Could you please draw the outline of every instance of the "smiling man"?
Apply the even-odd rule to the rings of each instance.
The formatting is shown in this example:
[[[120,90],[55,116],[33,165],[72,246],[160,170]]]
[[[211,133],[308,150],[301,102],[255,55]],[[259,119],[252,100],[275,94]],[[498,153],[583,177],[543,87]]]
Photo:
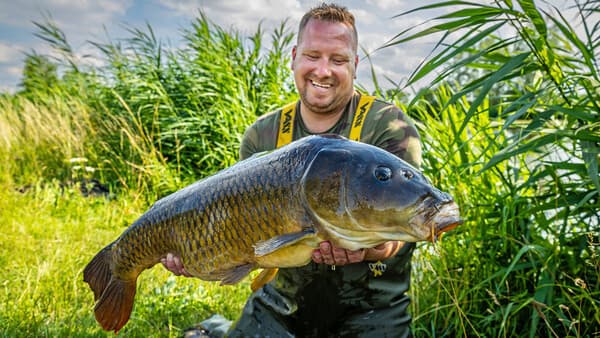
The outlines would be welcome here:
[[[358,63],[356,34],[352,26],[341,23],[333,24],[327,21],[315,20],[309,20],[301,24],[302,34],[299,35],[298,44],[292,49],[292,65],[296,86],[301,98],[301,111],[302,119],[309,130],[315,133],[325,132],[338,121],[343,113],[345,107],[353,96],[353,81]]]
[[[334,247],[328,242],[324,242],[313,252],[311,264],[298,268],[280,269],[274,280],[258,290],[250,297],[239,320],[225,332],[228,326],[217,318],[202,323],[211,337],[226,334],[230,337],[252,337],[257,336],[288,337],[292,336],[311,337],[343,336],[406,337],[410,335],[410,317],[407,311],[409,300],[406,294],[409,286],[410,262],[414,243],[388,242],[374,248],[367,248],[355,251]],[[240,158],[245,159],[256,153],[274,149],[290,142],[310,135],[328,133],[338,134],[383,148],[418,167],[421,161],[421,146],[417,132],[412,122],[395,106],[370,96],[362,95],[354,90],[354,80],[358,63],[357,49],[358,39],[353,16],[346,8],[331,4],[323,4],[312,9],[303,16],[299,26],[297,44],[292,51],[292,69],[300,100],[261,117],[245,131],[240,150]],[[166,268],[178,275],[188,275],[179,258],[170,254],[162,261]]]

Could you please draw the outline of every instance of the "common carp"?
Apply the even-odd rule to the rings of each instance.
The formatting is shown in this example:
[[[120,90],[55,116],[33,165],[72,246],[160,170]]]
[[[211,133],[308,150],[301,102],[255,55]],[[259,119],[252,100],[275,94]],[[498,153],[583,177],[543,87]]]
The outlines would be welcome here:
[[[118,332],[128,321],[133,306],[137,279],[142,271],[155,265],[169,252],[180,256],[188,273],[204,280],[232,284],[237,283],[255,269],[263,268],[272,273],[276,268],[303,266],[310,262],[312,252],[320,242],[327,240],[339,247],[354,250],[373,247],[388,241],[432,241],[441,233],[449,230],[461,223],[458,207],[451,196],[434,188],[418,170],[394,155],[377,147],[332,135],[306,137],[269,153],[256,155],[188,186],[159,200],[116,239],[97,254],[85,268],[83,275],[95,295],[95,318],[105,330]],[[259,285],[269,280],[260,280]]]

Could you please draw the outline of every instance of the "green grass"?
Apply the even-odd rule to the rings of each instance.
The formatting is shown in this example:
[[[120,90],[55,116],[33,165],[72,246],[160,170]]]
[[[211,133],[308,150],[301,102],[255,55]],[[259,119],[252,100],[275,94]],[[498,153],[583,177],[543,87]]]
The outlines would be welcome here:
[[[0,273],[4,276],[0,293],[0,335],[8,337],[39,337],[112,336],[103,331],[94,319],[93,310],[94,302],[92,292],[83,281],[82,272],[84,267],[99,250],[118,236],[132,220],[138,217],[146,207],[139,202],[132,202],[133,198],[124,197],[111,200],[102,197],[84,198],[76,191],[49,187],[44,189],[34,189],[24,193],[3,189],[0,198],[0,222],[3,235],[0,241]],[[131,319],[122,331],[123,336],[152,337],[181,336],[182,331],[216,312],[233,319],[237,317],[245,300],[250,292],[248,280],[234,286],[223,287],[218,284],[174,276],[168,272],[159,264],[141,275],[138,281],[138,292]]]

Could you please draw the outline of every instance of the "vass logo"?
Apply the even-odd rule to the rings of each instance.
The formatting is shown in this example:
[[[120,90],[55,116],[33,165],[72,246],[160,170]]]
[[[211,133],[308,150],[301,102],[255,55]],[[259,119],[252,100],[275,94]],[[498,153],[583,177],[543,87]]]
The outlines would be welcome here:
[[[289,133],[291,132],[292,112],[293,108],[283,112],[283,114],[284,120],[282,124],[282,128],[281,132],[285,134]]]
[[[367,107],[371,104],[368,102],[366,102],[366,103],[359,107],[359,111],[357,116],[355,119],[353,127],[358,127],[362,124],[367,111]]]

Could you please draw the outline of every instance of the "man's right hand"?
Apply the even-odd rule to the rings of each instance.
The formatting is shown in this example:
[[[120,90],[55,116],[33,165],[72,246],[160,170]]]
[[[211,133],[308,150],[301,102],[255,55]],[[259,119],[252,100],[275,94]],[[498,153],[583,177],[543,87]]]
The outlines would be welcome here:
[[[184,267],[180,257],[171,253],[167,253],[166,257],[161,258],[161,262],[166,269],[170,271],[177,276],[193,277],[187,272]]]

